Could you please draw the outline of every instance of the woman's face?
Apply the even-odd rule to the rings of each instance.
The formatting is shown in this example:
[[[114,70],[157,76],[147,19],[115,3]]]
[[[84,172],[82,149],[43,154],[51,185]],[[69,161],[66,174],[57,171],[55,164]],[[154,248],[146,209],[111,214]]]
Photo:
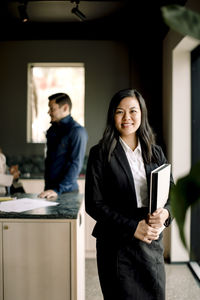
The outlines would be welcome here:
[[[125,136],[134,135],[136,134],[136,132],[140,126],[141,122],[141,111],[139,103],[136,97],[126,97],[121,100],[121,101],[117,107],[114,116],[115,126],[119,133],[121,137]]]

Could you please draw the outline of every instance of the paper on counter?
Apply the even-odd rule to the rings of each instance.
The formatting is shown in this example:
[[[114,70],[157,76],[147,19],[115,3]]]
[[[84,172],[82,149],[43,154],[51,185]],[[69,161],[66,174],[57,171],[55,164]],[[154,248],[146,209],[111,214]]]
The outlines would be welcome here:
[[[20,199],[3,202],[0,203],[0,211],[9,212],[22,212],[35,209],[50,206],[54,206],[59,204],[56,202],[55,202],[44,200],[38,198],[32,199],[34,198],[22,198]]]

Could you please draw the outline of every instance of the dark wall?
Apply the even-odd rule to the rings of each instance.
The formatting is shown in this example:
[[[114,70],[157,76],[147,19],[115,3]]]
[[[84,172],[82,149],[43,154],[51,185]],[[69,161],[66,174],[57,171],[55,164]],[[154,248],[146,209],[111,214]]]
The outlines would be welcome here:
[[[130,47],[131,67],[131,85],[139,90],[145,99],[148,110],[149,122],[152,127],[155,134],[157,142],[163,147],[165,152],[165,143],[163,139],[162,100],[162,41],[152,34],[150,37],[148,35],[144,36],[137,44],[131,43]]]
[[[85,122],[89,135],[87,153],[92,145],[99,141],[104,129],[108,104],[113,94],[119,89],[129,87],[137,88],[145,98],[149,112],[149,120],[157,136],[158,143],[165,146],[162,137],[162,68],[162,52],[163,24],[160,20],[160,14],[159,7],[154,4],[147,3],[144,8],[141,3],[133,4],[133,1],[129,1],[130,9],[124,10],[111,18],[100,20],[94,23],[60,24],[21,24],[12,22],[6,34],[3,30],[0,39],[0,62],[1,66],[0,79],[2,115],[0,121],[0,145],[8,155],[44,155],[44,145],[26,143],[27,109],[27,63],[32,62],[84,62],[86,67]]]
[[[128,48],[125,43],[116,41],[75,41],[65,40],[56,41],[52,40],[50,41],[9,41],[0,43],[0,61],[1,67],[0,78],[1,98],[0,139],[0,144],[6,154],[11,155],[42,155],[44,152],[44,144],[32,144],[26,142],[27,114],[27,64],[33,62],[83,62],[85,65],[85,125],[89,136],[87,153],[91,146],[98,142],[104,129],[108,104],[112,96],[117,90],[128,86],[130,81],[129,62]]]
[[[192,134],[192,147],[191,156],[192,154],[191,160],[193,165],[200,161],[200,117],[199,119],[200,113],[200,84],[199,86],[200,78],[200,45],[191,52],[191,87],[192,101],[191,105],[192,121],[191,127],[192,131],[191,136]],[[197,261],[200,266],[200,228],[199,224],[200,208],[200,204],[199,202],[191,208],[191,245],[190,260]]]

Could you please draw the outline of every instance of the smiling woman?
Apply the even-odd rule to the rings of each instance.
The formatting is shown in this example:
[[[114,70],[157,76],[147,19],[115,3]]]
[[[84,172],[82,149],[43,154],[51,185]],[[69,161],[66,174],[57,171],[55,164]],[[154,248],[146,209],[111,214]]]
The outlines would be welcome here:
[[[111,99],[108,111],[106,127],[102,138],[99,143],[90,149],[87,167],[85,195],[86,211],[96,222],[92,235],[97,239],[97,257],[98,273],[102,291],[105,300],[110,299],[121,300],[136,299],[134,300],[146,299],[165,300],[165,274],[163,253],[162,232],[163,228],[171,223],[169,200],[164,207],[159,208],[148,216],[148,195],[151,171],[167,161],[161,148],[155,144],[154,135],[148,121],[146,104],[141,94],[133,89],[124,89],[116,93]],[[171,186],[174,181],[171,177]]]

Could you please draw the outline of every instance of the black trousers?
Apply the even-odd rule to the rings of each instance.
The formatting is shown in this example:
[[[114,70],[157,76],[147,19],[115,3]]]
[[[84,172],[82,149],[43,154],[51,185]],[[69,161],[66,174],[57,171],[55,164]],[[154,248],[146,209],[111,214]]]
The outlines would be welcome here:
[[[123,243],[118,243],[114,241],[106,239],[102,239],[97,238],[97,261],[98,273],[101,287],[104,298],[104,300],[165,300],[165,273],[163,253],[162,236],[158,241],[154,241],[149,245],[136,239],[132,241]]]

